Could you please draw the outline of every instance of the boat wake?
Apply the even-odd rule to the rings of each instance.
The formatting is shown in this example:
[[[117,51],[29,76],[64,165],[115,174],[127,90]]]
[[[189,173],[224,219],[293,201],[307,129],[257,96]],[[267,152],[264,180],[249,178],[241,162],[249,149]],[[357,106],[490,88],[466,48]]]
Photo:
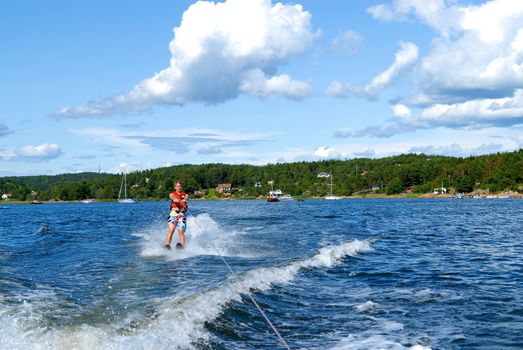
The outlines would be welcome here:
[[[241,284],[232,276],[218,286],[189,295],[181,296],[171,296],[155,300],[156,314],[144,321],[143,315],[129,315],[118,324],[96,325],[85,324],[76,326],[66,325],[59,326],[47,324],[48,315],[30,310],[49,310],[49,291],[45,291],[45,297],[33,298],[25,298],[23,303],[4,303],[0,298],[0,316],[4,322],[0,328],[0,343],[11,349],[38,349],[42,348],[65,349],[106,349],[181,348],[186,349],[197,348],[196,344],[207,343],[212,335],[205,329],[205,323],[214,320],[226,309],[231,302],[243,302],[242,295],[253,291],[264,292],[276,285],[284,285],[293,281],[301,270],[330,268],[343,262],[345,258],[372,251],[369,241],[354,240],[343,244],[325,247],[313,256],[281,266],[260,268],[249,271],[239,276]],[[210,218],[200,216],[196,219],[204,221]],[[21,307],[28,312],[19,313]],[[195,242],[201,233],[196,233]],[[54,306],[61,303],[53,301]],[[200,241],[198,247],[204,247]]]

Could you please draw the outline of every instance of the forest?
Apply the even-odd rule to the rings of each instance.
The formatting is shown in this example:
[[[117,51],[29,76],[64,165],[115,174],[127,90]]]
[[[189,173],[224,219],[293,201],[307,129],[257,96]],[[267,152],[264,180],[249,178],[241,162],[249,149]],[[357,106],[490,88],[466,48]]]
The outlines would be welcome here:
[[[392,195],[408,191],[416,194],[429,193],[436,188],[444,187],[458,192],[469,193],[479,189],[495,193],[509,190],[523,191],[523,149],[516,151],[463,158],[420,154],[408,154],[376,159],[364,158],[353,159],[269,164],[261,166],[242,164],[237,165],[225,164],[182,165],[132,172],[127,174],[128,196],[143,200],[166,199],[176,180],[182,181],[185,191],[194,197],[215,198],[227,197],[242,199],[264,197],[271,188],[270,182],[285,193],[303,197],[320,197],[330,192],[330,177],[317,177],[321,173],[332,174],[332,192],[339,196],[383,194]],[[89,173],[42,176],[0,177],[0,194],[10,193],[18,201],[37,200],[73,201],[86,199],[113,200],[118,198],[123,174]],[[232,187],[231,193],[219,193],[215,188],[222,183],[230,183]]]

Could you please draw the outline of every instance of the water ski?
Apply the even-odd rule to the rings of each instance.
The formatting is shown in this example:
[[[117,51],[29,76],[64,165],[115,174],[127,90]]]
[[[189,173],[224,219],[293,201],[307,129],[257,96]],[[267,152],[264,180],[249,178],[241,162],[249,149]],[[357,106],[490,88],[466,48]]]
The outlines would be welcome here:
[[[176,249],[182,249],[183,247],[184,246],[180,243],[177,243],[176,245]]]

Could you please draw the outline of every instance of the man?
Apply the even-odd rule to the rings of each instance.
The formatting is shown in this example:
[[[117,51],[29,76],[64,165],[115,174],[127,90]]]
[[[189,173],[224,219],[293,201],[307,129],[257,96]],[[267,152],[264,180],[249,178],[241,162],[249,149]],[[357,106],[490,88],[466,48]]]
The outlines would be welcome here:
[[[181,182],[177,181],[175,184],[175,190],[168,195],[171,201],[169,218],[168,219],[168,230],[165,243],[165,249],[171,250],[171,244],[173,233],[178,226],[179,243],[177,243],[176,248],[182,248],[185,244],[185,238],[186,222],[185,213],[188,208],[187,204],[189,197],[183,190]]]

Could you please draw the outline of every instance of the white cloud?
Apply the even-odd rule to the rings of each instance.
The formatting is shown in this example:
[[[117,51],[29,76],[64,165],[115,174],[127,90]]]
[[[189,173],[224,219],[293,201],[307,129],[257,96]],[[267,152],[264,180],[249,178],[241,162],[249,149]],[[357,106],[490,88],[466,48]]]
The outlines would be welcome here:
[[[347,97],[350,93],[354,93],[357,91],[349,84],[345,84],[337,80],[335,80],[330,83],[325,93],[327,95],[335,97]]]
[[[379,125],[370,126],[356,131],[340,130],[336,133],[336,137],[354,137],[367,136],[386,137],[419,129],[431,129],[439,127],[454,128],[487,128],[493,126],[507,127],[521,125],[523,121],[523,2],[508,0],[491,0],[478,5],[461,5],[455,1],[394,0],[390,5],[381,4],[367,9],[376,19],[391,21],[401,21],[415,18],[437,30],[439,35],[433,39],[426,56],[422,58],[414,71],[412,90],[405,96],[397,97],[392,108],[395,118]],[[380,85],[378,77],[367,88]],[[339,93],[343,92],[343,86],[335,86]],[[387,74],[381,76],[386,79]]]
[[[405,69],[413,64],[418,58],[418,47],[412,43],[404,42],[400,42],[400,49],[395,56],[395,62],[386,70],[375,77],[369,85],[365,86],[364,91],[367,95],[373,95],[387,86],[392,80],[396,76]]]
[[[299,5],[272,4],[270,0],[227,0],[223,2],[199,1],[190,6],[183,15],[180,25],[174,29],[174,38],[169,44],[171,55],[170,66],[139,83],[128,92],[114,97],[93,101],[77,107],[64,107],[53,114],[58,118],[91,117],[118,113],[123,114],[140,113],[156,104],[181,105],[191,102],[218,103],[237,97],[240,92],[252,94],[256,96],[282,96],[295,99],[304,97],[311,91],[307,83],[292,80],[288,75],[276,75],[277,69],[292,56],[304,53],[308,48],[317,34],[312,31],[311,16]],[[257,75],[256,85],[249,79],[253,70]]]
[[[410,15],[437,30],[440,36],[434,39],[427,55],[422,59],[419,69],[420,73],[418,91],[406,99],[412,104],[425,105],[436,103],[463,102],[470,99],[487,98],[495,98],[510,96],[514,90],[523,86],[523,2],[511,0],[492,0],[479,5],[460,6],[454,1],[394,0],[391,5],[380,4],[367,9],[376,19],[401,21],[408,19]]]
[[[434,104],[427,108],[421,110],[417,115],[413,115],[411,109],[401,103],[391,106],[393,113],[397,118],[378,125],[370,126],[356,131],[348,130],[337,130],[334,137],[341,138],[371,136],[378,137],[390,137],[394,135],[410,132],[420,129],[431,129],[439,127],[444,127],[450,129],[472,129],[492,127],[509,127],[517,125],[523,125],[523,89],[517,89],[513,96],[494,99],[479,99],[453,104]]]
[[[408,120],[412,117],[412,113],[410,109],[410,108],[403,104],[397,104],[392,106],[391,107],[394,115],[399,118],[403,120]]]
[[[347,30],[338,34],[331,42],[332,49],[337,52],[347,55],[352,55],[359,51],[363,43],[363,38],[360,34],[356,32],[351,30]]]
[[[418,54],[419,50],[417,46],[412,43],[406,42],[400,42],[400,48],[396,54],[394,63],[384,71],[380,73],[367,85],[363,87],[353,87],[349,84],[344,84],[338,81],[332,81],[326,91],[327,95],[338,97],[345,97],[350,94],[363,95],[370,97],[374,97],[377,93],[385,88],[392,83],[394,79],[404,71],[415,63],[418,58]]]
[[[61,147],[57,144],[52,144],[44,143],[37,146],[30,145],[19,148],[15,150],[0,150],[0,157],[6,160],[14,160],[37,161],[41,161],[53,159],[57,158],[62,155]]]
[[[260,97],[275,97],[282,96],[291,99],[301,99],[311,94],[313,89],[309,83],[292,80],[291,77],[285,74],[268,78],[266,74],[260,69],[254,69],[249,71],[245,72],[242,83],[239,88],[241,91],[247,94]]]
[[[460,127],[465,126],[509,126],[515,124],[523,124],[523,89],[519,89],[515,91],[513,96],[494,99],[482,99],[467,101],[462,103],[450,104],[436,104],[423,110],[420,115],[419,122],[430,123],[435,125],[456,126]]]
[[[442,32],[440,37],[434,39],[428,53],[422,60],[419,68],[420,76],[418,96],[409,97],[410,102],[423,104],[456,102],[480,98],[496,98],[512,94],[514,89],[523,87],[523,2],[508,0],[492,0],[479,5],[461,6],[446,6],[442,0],[434,11],[437,17],[442,13],[453,12],[453,35],[447,36]],[[413,4],[421,5],[421,1],[396,1],[394,6],[414,12],[417,17],[427,23],[427,15],[423,11],[413,10]],[[400,3],[409,5],[400,7]]]
[[[318,148],[314,151],[314,155],[318,157],[331,159],[334,158],[340,158],[341,154],[333,148],[331,147],[323,146]]]
[[[457,7],[447,5],[445,0],[394,0],[391,5],[379,4],[368,8],[367,10],[374,18],[385,21],[405,21],[409,19],[409,15],[413,14],[435,30],[439,31],[442,35],[447,36],[457,27],[462,14],[461,10]]]

